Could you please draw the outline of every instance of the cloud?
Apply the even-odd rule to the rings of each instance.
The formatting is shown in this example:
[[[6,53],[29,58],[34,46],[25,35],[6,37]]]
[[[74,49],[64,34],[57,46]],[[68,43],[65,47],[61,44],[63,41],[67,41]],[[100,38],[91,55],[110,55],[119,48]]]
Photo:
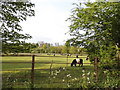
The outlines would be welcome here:
[[[73,6],[72,7],[72,2],[76,1],[74,0],[32,0],[35,4],[35,17],[27,18],[29,19],[25,22],[22,22],[21,24],[23,28],[24,33],[29,33],[33,38],[30,40],[27,41],[34,42],[42,41],[49,42],[54,42],[52,43],[58,42],[62,44],[64,43],[63,41],[67,40],[69,37],[69,35],[65,35],[65,33],[69,31],[69,28],[68,27],[70,23],[65,21],[70,15],[70,10],[71,10]],[[79,0],[75,0],[77,1]]]

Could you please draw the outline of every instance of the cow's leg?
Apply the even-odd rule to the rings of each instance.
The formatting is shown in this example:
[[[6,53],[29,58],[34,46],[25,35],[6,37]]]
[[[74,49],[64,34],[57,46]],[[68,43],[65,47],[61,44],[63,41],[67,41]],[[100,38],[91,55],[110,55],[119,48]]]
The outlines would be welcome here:
[[[76,68],[76,63],[74,64],[75,66]]]
[[[81,68],[83,65],[83,63],[81,63]]]
[[[71,68],[73,65],[73,63],[71,63]]]
[[[80,68],[80,64],[79,62],[79,66]]]

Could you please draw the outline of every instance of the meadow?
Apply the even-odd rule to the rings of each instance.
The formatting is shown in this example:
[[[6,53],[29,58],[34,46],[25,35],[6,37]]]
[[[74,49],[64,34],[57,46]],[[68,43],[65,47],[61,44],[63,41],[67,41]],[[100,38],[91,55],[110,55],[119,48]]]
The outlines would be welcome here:
[[[35,57],[35,64],[34,83],[34,87],[33,84],[31,82],[31,70],[32,64],[31,66],[32,57],[30,56],[8,56],[2,57],[2,72],[3,82],[3,88],[33,88],[31,87],[38,88],[81,88],[92,88],[97,86],[96,84],[94,68],[93,64],[89,64],[87,63],[90,63],[89,60],[86,60],[86,56],[79,56],[80,59],[81,57],[84,61],[84,63],[83,67],[71,67],[70,64],[75,57],[76,56],[70,56],[67,58],[66,56],[58,55],[54,56],[48,55],[41,55]],[[106,71],[105,73],[100,73],[102,78],[99,80],[103,82],[101,86],[105,84],[107,81],[104,82],[104,80],[107,80],[107,76],[106,70],[103,71]],[[116,81],[112,84],[115,86],[118,81]],[[111,80],[113,80],[114,79],[108,78]],[[108,86],[111,84],[107,83]],[[105,77],[103,80],[103,76]],[[86,62],[87,64],[85,64]],[[114,81],[110,81],[112,82]],[[69,64],[66,64],[67,63]]]

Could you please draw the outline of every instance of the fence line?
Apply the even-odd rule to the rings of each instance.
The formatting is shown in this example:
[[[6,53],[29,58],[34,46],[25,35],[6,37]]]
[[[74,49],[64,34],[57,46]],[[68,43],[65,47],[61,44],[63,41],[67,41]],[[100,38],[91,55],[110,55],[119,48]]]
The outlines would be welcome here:
[[[21,63],[33,63],[31,62],[1,62],[4,63],[14,63],[12,64]],[[34,62],[36,63],[47,64],[51,64],[51,62]],[[70,63],[64,63],[52,62],[55,64],[72,64]],[[85,64],[92,64],[90,63],[82,63]]]
[[[35,64],[35,55],[32,56],[32,72],[31,72],[31,82],[34,87],[34,71],[35,69],[34,69],[34,64]],[[96,73],[96,75],[95,75],[95,80],[96,80],[96,82],[98,81],[98,61],[97,61],[97,57],[95,58],[95,60],[94,60],[94,69]],[[66,63],[66,66],[68,66],[68,57],[67,57],[67,63]],[[53,60],[51,64],[53,64]],[[50,71],[52,71],[50,70]],[[51,72],[50,73],[51,73]]]
[[[15,65],[16,63],[31,63],[31,69],[26,69],[26,70],[31,70],[31,76],[29,78],[31,78],[31,83],[32,83],[33,87],[35,83],[34,84],[35,70],[50,70],[51,71],[51,70],[56,70],[56,69],[35,69],[35,63],[41,63],[41,64],[51,64],[51,62],[35,62],[35,57],[37,57],[36,55],[24,55],[24,56],[32,56],[32,59],[31,62],[2,62],[2,63],[14,63]],[[94,63],[94,69],[96,73],[96,76],[95,79],[96,79],[96,81],[98,81],[98,63],[97,63],[97,59],[96,58]],[[66,64],[66,66],[68,66],[68,64],[71,64],[71,63],[68,63],[68,58],[67,58],[67,63],[58,63],[58,62],[54,62],[52,61],[52,64]],[[83,64],[91,64],[91,63],[83,63]],[[39,77],[45,77],[45,76],[39,76]],[[52,68],[52,65],[51,65],[51,68]],[[19,71],[18,69],[17,71]],[[69,70],[69,69],[66,69]],[[23,77],[20,77],[23,78]],[[18,55],[17,55],[18,56]],[[20,56],[21,56],[21,55]],[[46,76],[47,77],[47,76]],[[53,82],[52,83],[53,83]],[[63,83],[63,82],[62,82]]]

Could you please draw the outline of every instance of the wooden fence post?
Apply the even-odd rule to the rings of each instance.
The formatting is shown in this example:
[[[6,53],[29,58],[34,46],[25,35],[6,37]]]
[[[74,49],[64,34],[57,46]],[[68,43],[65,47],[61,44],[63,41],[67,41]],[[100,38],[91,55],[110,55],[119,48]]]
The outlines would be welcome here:
[[[50,76],[51,74],[53,62],[53,59],[51,62],[50,69]]]
[[[34,69],[35,59],[35,55],[32,55],[32,63],[31,76],[31,82],[33,88],[34,85]]]
[[[67,60],[66,67],[68,67],[68,53],[67,56]]]

